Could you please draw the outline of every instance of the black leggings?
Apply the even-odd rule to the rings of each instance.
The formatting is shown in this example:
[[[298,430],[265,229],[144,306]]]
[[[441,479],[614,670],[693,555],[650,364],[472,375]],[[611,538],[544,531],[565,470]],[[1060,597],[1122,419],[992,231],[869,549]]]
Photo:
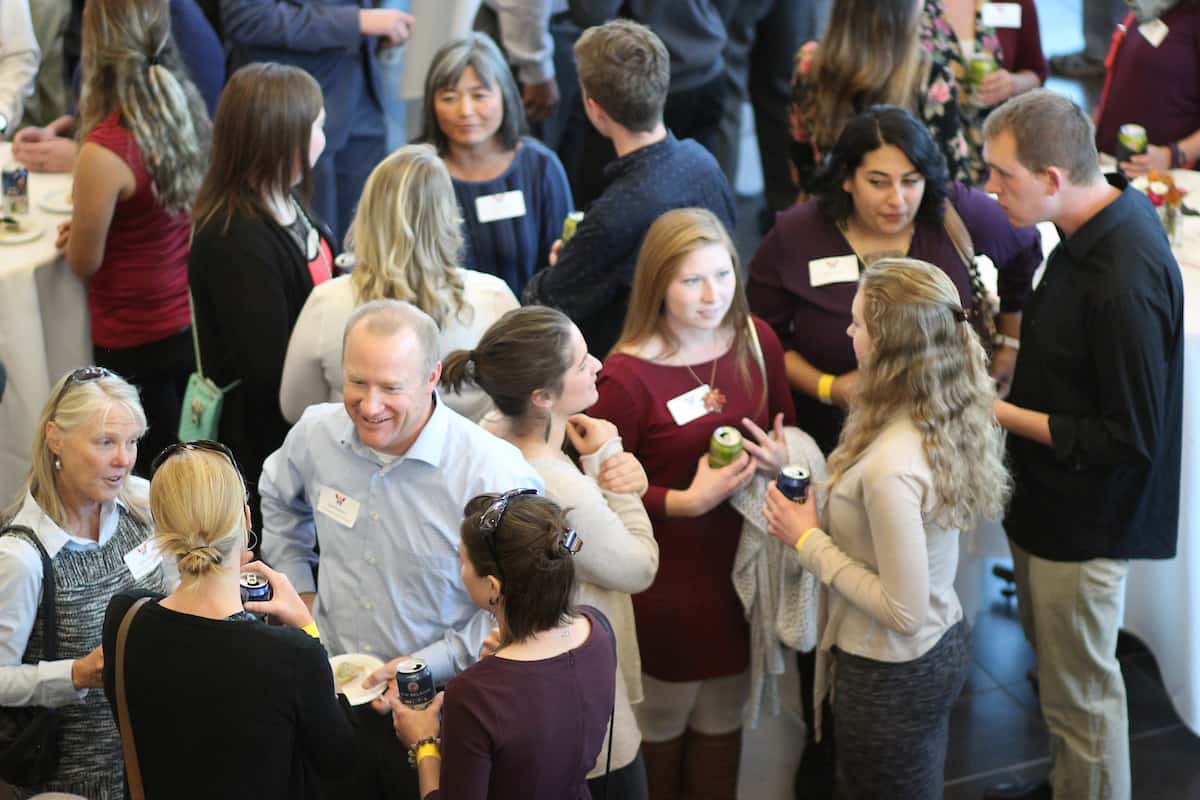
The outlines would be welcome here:
[[[116,373],[138,388],[148,425],[148,431],[139,445],[135,472],[143,477],[149,478],[149,465],[161,450],[176,441],[182,400],[190,373],[194,370],[194,358],[190,327],[160,340],[127,348],[113,349],[94,346],[94,363]]]

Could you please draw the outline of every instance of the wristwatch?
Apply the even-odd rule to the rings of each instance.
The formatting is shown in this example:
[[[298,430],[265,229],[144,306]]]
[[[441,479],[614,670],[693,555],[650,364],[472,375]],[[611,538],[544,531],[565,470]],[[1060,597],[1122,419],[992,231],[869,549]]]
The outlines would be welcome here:
[[[1019,352],[1020,346],[1020,339],[1000,333],[998,333],[994,336],[993,343],[996,348],[1009,348]]]

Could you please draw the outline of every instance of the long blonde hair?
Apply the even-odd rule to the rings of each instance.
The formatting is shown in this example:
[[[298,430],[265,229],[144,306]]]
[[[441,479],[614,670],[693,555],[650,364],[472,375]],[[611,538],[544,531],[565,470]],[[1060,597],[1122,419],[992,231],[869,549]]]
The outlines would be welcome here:
[[[908,414],[921,435],[924,453],[932,471],[936,495],[931,513],[942,524],[964,529],[980,516],[999,517],[1011,491],[1011,479],[1004,462],[1003,434],[994,416],[995,386],[988,372],[986,354],[963,312],[956,287],[940,268],[916,259],[886,257],[864,271],[859,285],[864,321],[872,348],[860,365],[858,386],[837,446],[828,460],[828,484],[834,484],[861,456],[882,429],[900,414]]]
[[[113,406],[123,406],[134,419],[143,432],[146,427],[146,419],[136,388],[116,374],[106,374],[98,378],[81,382],[71,382],[73,373],[67,373],[51,388],[50,399],[43,409],[34,432],[30,469],[12,504],[0,514],[0,519],[7,523],[18,513],[28,493],[40,508],[58,527],[66,529],[67,511],[60,494],[56,479],[55,456],[48,445],[48,426],[52,422],[67,435],[99,418],[102,423]],[[117,497],[139,524],[145,524],[149,516],[143,498],[130,489],[128,476]]]
[[[635,349],[656,336],[665,346],[663,357],[678,352],[679,342],[665,321],[665,303],[667,291],[677,274],[682,261],[693,252],[712,245],[721,246],[730,256],[735,282],[733,299],[721,326],[733,333],[733,346],[740,379],[746,387],[752,386],[750,364],[756,362],[749,327],[752,323],[742,281],[738,254],[721,221],[710,211],[700,208],[682,208],[663,213],[650,227],[640,249],[622,333],[612,350]],[[762,375],[763,387],[760,409],[766,406],[767,376]]]
[[[917,95],[930,65],[930,57],[919,41],[919,3],[914,0],[835,0],[827,29],[819,44],[805,82],[809,87],[803,112],[814,127],[816,145],[824,153],[836,142],[847,120],[858,112],[876,104],[891,104],[915,111]]]
[[[373,169],[366,182],[346,244],[355,253],[356,265],[351,277],[359,305],[379,298],[409,301],[434,319],[440,329],[452,315],[462,315],[468,308],[465,301],[463,280],[457,268],[462,244],[461,219],[449,172],[431,144],[401,146]]]
[[[238,542],[245,543],[248,535],[245,520],[246,489],[242,476],[228,458],[220,453],[201,449],[180,449],[162,461],[152,478],[150,488],[150,504],[155,524],[155,540],[163,554],[176,558],[180,574],[201,577],[221,569],[223,564],[237,565],[236,554]]]
[[[210,121],[198,91],[181,66],[172,37],[168,0],[88,0],[83,13],[82,83],[77,138],[81,142],[111,113],[119,111],[122,124],[129,129],[140,149],[154,194],[166,212],[173,214],[190,210],[206,168]]]

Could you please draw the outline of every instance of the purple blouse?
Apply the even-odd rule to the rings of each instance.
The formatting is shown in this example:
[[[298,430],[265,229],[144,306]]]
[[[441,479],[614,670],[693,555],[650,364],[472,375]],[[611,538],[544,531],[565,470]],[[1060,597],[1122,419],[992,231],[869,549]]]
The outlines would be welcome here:
[[[785,350],[796,351],[820,371],[838,375],[854,370],[857,366],[850,338],[846,334],[857,281],[811,285],[809,261],[854,253],[838,226],[819,209],[816,198],[781,212],[750,262],[747,291],[752,311],[773,327]],[[987,255],[997,267],[1001,311],[1021,311],[1035,271],[1042,261],[1040,235],[1035,228],[1014,229],[1000,206],[985,193],[955,183],[949,196],[970,234],[977,255]],[[972,307],[969,273],[942,224],[917,221],[908,256],[940,266],[957,286],[964,309]],[[802,393],[794,392],[797,424],[811,434],[827,453],[835,443],[841,423],[841,412]]]

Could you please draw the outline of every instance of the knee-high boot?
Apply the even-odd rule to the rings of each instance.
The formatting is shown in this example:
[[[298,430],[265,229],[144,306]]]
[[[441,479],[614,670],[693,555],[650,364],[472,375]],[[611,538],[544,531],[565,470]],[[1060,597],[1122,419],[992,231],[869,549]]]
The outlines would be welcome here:
[[[683,762],[684,737],[680,736],[673,739],[657,742],[643,740],[641,746],[646,772],[649,800],[681,800],[681,778]]]
[[[708,735],[689,729],[684,736],[684,797],[688,800],[736,800],[742,736],[741,729],[726,734]]]

